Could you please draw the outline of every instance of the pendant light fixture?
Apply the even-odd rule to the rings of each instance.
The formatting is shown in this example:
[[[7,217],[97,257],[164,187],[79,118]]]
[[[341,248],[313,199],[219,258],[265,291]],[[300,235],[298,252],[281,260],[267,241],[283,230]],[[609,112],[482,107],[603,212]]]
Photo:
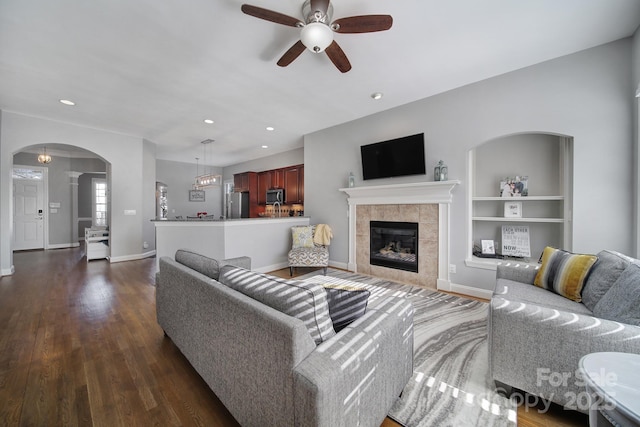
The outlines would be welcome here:
[[[206,157],[207,146],[211,144],[215,140],[208,139],[200,142],[203,144],[204,162],[204,166],[203,175],[198,175],[198,170],[196,171],[196,175],[195,179],[194,188],[199,189],[221,186],[222,176],[220,175],[211,173],[206,173],[206,163],[207,155]],[[195,159],[198,160],[198,158]]]
[[[52,159],[52,158],[48,153],[47,155],[46,147],[47,146],[43,147],[43,151],[42,153],[38,155],[37,159],[39,163],[43,164],[47,164],[51,163]]]

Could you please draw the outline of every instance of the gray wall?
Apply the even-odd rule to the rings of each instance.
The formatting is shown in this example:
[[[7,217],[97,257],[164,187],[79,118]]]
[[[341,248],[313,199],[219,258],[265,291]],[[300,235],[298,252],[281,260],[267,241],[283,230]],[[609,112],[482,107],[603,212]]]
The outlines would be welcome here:
[[[573,250],[581,252],[593,253],[605,248],[631,253],[634,246],[632,232],[634,219],[632,214],[635,184],[633,180],[632,110],[635,88],[632,84],[631,67],[631,39],[625,39],[503,75],[305,136],[305,213],[311,216],[313,223],[329,223],[335,232],[330,251],[332,261],[348,262],[348,225],[346,196],[337,189],[346,186],[347,173],[352,170],[356,175],[356,185],[375,185],[432,180],[432,168],[441,158],[449,167],[449,179],[462,181],[454,191],[454,200],[451,209],[451,263],[457,264],[457,273],[450,276],[453,283],[491,290],[495,282],[495,272],[465,267],[469,221],[466,202],[468,196],[467,153],[471,148],[498,137],[526,132],[540,132],[574,137],[574,195]],[[429,174],[425,177],[406,177],[362,182],[359,145],[420,132],[425,132],[426,158]],[[611,165],[613,173],[611,180],[604,179],[599,172],[604,165]]]
[[[156,160],[156,180],[167,185],[168,213],[169,220],[179,215],[184,217],[189,216],[193,216],[198,212],[206,212],[213,215],[217,218],[222,215],[222,186],[205,189],[205,202],[190,202],[188,197],[196,176],[196,164],[187,163],[163,160]],[[222,174],[222,168],[214,167],[207,167],[207,172],[210,171],[215,174]],[[200,165],[199,174],[203,173],[202,165]]]
[[[147,166],[143,159],[143,142],[141,138],[44,119],[10,112],[2,111],[0,134],[0,234],[0,274],[11,274],[13,267],[13,254],[11,248],[11,239],[7,237],[12,235],[11,208],[12,204],[11,171],[14,155],[31,146],[43,144],[65,144],[83,148],[96,154],[108,164],[107,169],[111,199],[110,209],[111,239],[110,249],[112,262],[142,258],[143,224],[150,219],[143,217],[145,211],[155,204],[155,192],[149,193],[143,186],[143,168]]]
[[[296,165],[304,163],[304,148],[300,148],[276,154],[258,159],[237,164],[225,167],[224,170],[223,179],[226,180],[233,179],[233,174],[251,171],[258,172],[290,166]]]

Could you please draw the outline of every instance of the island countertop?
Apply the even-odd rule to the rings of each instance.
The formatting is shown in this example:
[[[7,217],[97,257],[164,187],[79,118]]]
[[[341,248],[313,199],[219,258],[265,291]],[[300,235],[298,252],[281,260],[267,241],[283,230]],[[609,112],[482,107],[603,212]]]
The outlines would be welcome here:
[[[292,216],[294,217],[272,217],[225,219],[180,219],[152,220],[155,226],[156,234],[156,252],[157,268],[159,268],[159,259],[164,256],[174,257],[176,250],[181,249],[188,249],[206,256],[217,259],[223,259],[241,256],[249,256],[252,260],[252,270],[266,272],[288,267],[288,252],[291,247],[291,227],[309,225],[310,217]]]

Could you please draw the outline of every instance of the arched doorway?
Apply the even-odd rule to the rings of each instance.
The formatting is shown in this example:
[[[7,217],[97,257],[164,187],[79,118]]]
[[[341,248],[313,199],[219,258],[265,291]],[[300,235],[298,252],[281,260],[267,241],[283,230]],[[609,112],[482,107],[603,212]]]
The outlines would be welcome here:
[[[109,210],[110,200],[108,189],[110,181],[109,164],[94,153],[76,146],[60,144],[31,145],[13,155],[13,222],[12,251],[28,249],[55,249],[79,246],[84,236],[84,228],[92,226],[96,219],[107,228],[110,222]],[[100,183],[102,191],[96,213],[96,183]],[[45,150],[52,160],[42,163],[38,158]],[[29,199],[24,196],[41,192],[37,197]],[[36,235],[40,227],[42,232],[42,238]],[[35,185],[21,185],[31,181]],[[24,213],[35,217],[35,225],[33,219]]]

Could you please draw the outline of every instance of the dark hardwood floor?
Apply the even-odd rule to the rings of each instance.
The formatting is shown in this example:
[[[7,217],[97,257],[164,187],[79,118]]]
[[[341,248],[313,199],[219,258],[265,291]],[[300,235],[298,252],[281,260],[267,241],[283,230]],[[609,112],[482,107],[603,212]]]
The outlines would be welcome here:
[[[147,426],[152,425],[239,426],[233,418],[157,324],[155,310],[155,258],[111,264],[104,260],[85,261],[82,248],[42,251],[14,252],[15,275],[0,278],[0,426]],[[544,415],[533,418],[522,418],[519,410],[519,424],[527,426],[576,425]],[[288,268],[274,273],[288,278]],[[386,419],[382,426],[398,426],[393,421]],[[311,270],[300,269],[297,274],[305,274]]]

